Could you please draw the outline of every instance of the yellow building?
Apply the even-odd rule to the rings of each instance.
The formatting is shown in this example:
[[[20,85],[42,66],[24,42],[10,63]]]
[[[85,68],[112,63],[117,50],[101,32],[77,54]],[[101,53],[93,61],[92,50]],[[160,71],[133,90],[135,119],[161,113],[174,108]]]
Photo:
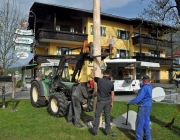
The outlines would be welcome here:
[[[112,15],[105,14],[101,14],[101,44],[101,48],[102,52],[106,51],[109,53],[111,52],[109,46],[113,48],[111,57],[108,56],[104,59],[128,59],[132,58],[138,60],[137,67],[137,78],[140,78],[142,75],[147,74],[151,76],[152,82],[157,83],[167,83],[169,74],[168,70],[172,67],[173,63],[173,59],[165,58],[165,49],[172,49],[172,42],[170,41],[164,40],[164,35],[167,30],[172,28],[168,26],[138,19],[132,19],[124,18]],[[69,54],[78,54],[80,51],[80,49],[76,50],[70,50],[73,48],[82,47],[88,44],[84,44],[87,39],[88,43],[93,42],[93,15],[92,11],[88,11],[74,8],[60,6],[41,3],[35,2],[32,6],[30,10],[30,14],[29,19],[30,29],[35,30],[35,36],[36,42],[34,45],[34,59],[31,60],[30,63],[31,64],[38,60],[38,64],[45,62],[51,56],[60,56],[64,49],[69,49]],[[123,69],[123,67],[119,66],[120,67],[108,68],[111,72],[113,79],[120,79],[122,75],[133,75],[134,69],[130,68]],[[89,61],[86,61],[82,68],[80,77],[76,77],[77,79],[81,78],[83,82],[89,80],[89,75],[93,67],[93,63]],[[75,65],[76,62],[69,62],[69,69],[72,69]],[[40,62],[40,57],[43,58]]]

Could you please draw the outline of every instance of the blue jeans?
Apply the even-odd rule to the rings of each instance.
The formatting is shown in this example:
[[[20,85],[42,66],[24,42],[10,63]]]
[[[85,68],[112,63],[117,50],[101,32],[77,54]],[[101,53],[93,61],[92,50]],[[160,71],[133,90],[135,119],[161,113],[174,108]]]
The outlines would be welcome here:
[[[136,122],[136,140],[143,140],[143,133],[146,140],[151,140],[152,138],[151,139],[150,123],[150,116],[152,108],[150,105],[150,107],[146,106],[139,106],[138,109],[137,117]]]

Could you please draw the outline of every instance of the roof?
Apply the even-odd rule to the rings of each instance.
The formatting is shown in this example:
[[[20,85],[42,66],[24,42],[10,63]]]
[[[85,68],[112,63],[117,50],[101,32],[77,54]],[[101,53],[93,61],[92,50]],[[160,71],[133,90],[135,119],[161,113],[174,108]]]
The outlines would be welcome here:
[[[180,67],[173,67],[168,70],[170,71],[180,71]]]
[[[33,2],[35,3],[31,6],[30,11],[32,11],[37,14],[36,15],[38,18],[38,13],[41,16],[43,16],[42,13],[50,13],[48,14],[57,13],[63,13],[63,15],[68,15],[68,14],[72,16],[81,17],[93,17],[93,10],[87,10],[71,7],[59,5],[36,2]],[[176,29],[172,27],[164,24],[158,23],[151,21],[146,20],[139,18],[131,18],[131,19],[123,17],[116,15],[104,13],[101,13],[101,19],[106,20],[117,22],[123,23],[131,25],[139,25],[142,21],[143,23],[143,25],[150,27],[151,27],[151,24],[156,24],[156,28],[157,26],[159,30],[166,28]]]
[[[174,57],[180,57],[180,50],[179,50],[175,52],[173,54]],[[172,57],[171,53],[166,55],[168,56],[166,57]]]

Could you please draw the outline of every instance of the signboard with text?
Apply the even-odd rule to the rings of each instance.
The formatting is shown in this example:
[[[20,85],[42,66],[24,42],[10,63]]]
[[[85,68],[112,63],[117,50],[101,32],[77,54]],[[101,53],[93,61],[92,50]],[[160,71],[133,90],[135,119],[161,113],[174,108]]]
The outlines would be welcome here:
[[[26,52],[19,52],[16,54],[18,58],[23,59],[25,59],[29,57],[29,54]]]
[[[23,45],[16,45],[14,49],[18,51],[31,51],[32,50],[31,45],[27,46],[29,45],[25,45],[21,44]]]
[[[32,30],[24,30],[16,29],[15,33],[19,35],[26,35],[24,36],[29,35],[34,35]]]
[[[32,44],[33,43],[33,39],[32,38],[24,37],[17,37],[12,40],[15,41],[15,43],[29,44]]]

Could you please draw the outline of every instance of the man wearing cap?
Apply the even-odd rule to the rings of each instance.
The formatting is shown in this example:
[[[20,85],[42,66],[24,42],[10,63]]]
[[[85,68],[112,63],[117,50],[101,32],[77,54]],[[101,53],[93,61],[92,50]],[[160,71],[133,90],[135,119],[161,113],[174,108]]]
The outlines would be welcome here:
[[[145,74],[142,78],[142,80],[143,84],[136,97],[128,102],[127,105],[134,104],[138,104],[138,109],[136,123],[136,140],[142,140],[143,138],[143,133],[146,140],[151,140],[150,124],[150,116],[152,108],[152,87],[150,83],[150,77],[146,75]]]

